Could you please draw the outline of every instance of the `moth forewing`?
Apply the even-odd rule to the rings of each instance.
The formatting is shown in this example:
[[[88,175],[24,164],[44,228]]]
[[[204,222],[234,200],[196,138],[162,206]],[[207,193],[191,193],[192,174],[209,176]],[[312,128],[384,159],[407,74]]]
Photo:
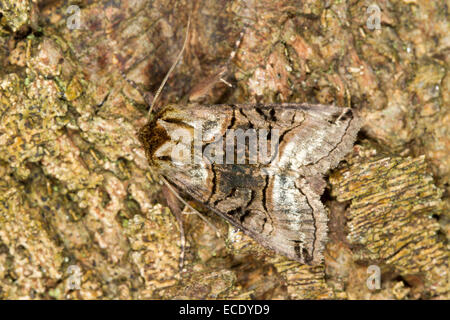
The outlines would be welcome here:
[[[331,168],[335,167],[351,149],[360,126],[358,117],[349,109],[344,109],[333,106],[302,104],[270,104],[266,105],[190,105],[165,107],[142,129],[139,136],[153,169],[183,193],[190,196],[265,246],[301,263],[316,264],[322,262],[324,245],[327,239],[327,215],[320,198],[326,184],[322,176]],[[267,152],[263,146],[271,151],[263,156],[254,153]]]

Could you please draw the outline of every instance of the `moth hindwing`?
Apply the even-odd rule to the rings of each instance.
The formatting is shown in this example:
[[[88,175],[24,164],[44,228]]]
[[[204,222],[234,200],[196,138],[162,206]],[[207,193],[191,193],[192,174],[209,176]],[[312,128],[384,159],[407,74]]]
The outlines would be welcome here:
[[[140,131],[139,136],[152,168],[178,189],[193,198],[266,247],[302,263],[317,264],[323,260],[323,251],[327,238],[327,214],[320,198],[326,185],[324,176],[330,168],[334,168],[351,149],[360,126],[359,118],[349,109],[344,109],[333,106],[304,104],[236,105],[204,105],[190,104],[185,106],[175,105],[166,106]]]

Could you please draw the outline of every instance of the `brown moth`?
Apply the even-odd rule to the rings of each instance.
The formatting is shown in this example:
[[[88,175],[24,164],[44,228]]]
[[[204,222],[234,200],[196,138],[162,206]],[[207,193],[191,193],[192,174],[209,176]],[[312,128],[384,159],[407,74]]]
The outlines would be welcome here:
[[[351,109],[327,105],[291,104],[244,105],[170,105],[163,108],[140,130],[139,137],[152,169],[179,192],[191,197],[254,239],[262,245],[301,263],[318,264],[323,260],[323,252],[327,237],[327,214],[320,198],[326,185],[324,175],[338,164],[351,149],[360,127],[360,120]],[[259,152],[265,150],[262,158]]]
[[[324,175],[338,164],[351,149],[360,127],[360,120],[351,109],[327,105],[297,104],[293,103],[248,105],[201,105],[192,103],[185,105],[169,105],[161,109],[156,115],[152,114],[153,107],[169,76],[180,59],[187,43],[190,17],[186,29],[186,37],[180,53],[164,79],[151,104],[148,123],[139,131],[138,137],[144,148],[153,173],[158,174],[164,184],[168,204],[180,223],[182,253],[180,263],[182,267],[184,248],[184,233],[178,199],[190,207],[180,194],[189,196],[253,238],[262,245],[301,263],[318,264],[323,260],[323,252],[327,237],[327,214],[320,198],[326,185]],[[237,52],[232,51],[227,65]],[[236,44],[238,48],[244,32]],[[138,89],[135,83],[129,81],[132,86]],[[224,73],[222,67],[219,77]]]

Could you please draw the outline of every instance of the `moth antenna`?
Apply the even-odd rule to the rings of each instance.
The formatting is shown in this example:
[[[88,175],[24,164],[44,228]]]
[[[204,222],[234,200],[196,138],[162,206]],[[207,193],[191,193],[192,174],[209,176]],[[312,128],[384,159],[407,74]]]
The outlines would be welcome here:
[[[163,89],[166,82],[167,82],[168,78],[182,57],[184,51],[188,40],[189,30],[190,24],[190,20],[191,18],[189,14],[186,30],[186,33],[184,42],[182,48],[177,57],[175,61],[167,73],[156,93],[151,104],[148,115],[149,120],[154,106]]]
[[[188,100],[192,102],[197,100],[201,97],[205,96],[212,90],[216,83],[220,81],[232,89],[233,85],[225,79],[229,76],[230,66],[232,62],[236,55],[247,29],[246,25],[241,31],[232,51],[230,53],[225,63],[220,66],[215,73],[210,76],[202,81],[196,86],[192,88],[189,94]],[[240,69],[237,65],[236,68]]]
[[[229,87],[233,87],[234,86],[227,81],[227,80],[222,77],[226,72],[231,64],[237,53],[247,29],[246,25],[243,30],[240,32],[238,40],[235,43],[234,49],[231,52],[225,64],[223,65],[222,70],[219,74],[219,80],[225,84]]]
[[[119,70],[120,73],[123,79],[132,87],[136,90],[137,90],[140,95],[141,95],[145,102],[147,96],[146,92],[142,91],[142,89],[132,80],[127,78],[127,77],[124,71],[123,70]]]
[[[228,66],[232,61],[236,55],[237,52],[241,44],[243,38],[247,29],[247,26],[245,26],[243,30],[240,32],[238,40],[235,43],[235,45],[233,51],[231,52],[229,57],[225,65],[226,66]]]
[[[170,184],[165,178],[161,176],[160,179],[177,198],[179,200],[194,213],[198,215],[205,223],[215,231],[217,236],[221,238],[221,235],[218,229],[210,222],[199,212],[183,199],[178,193]]]
[[[233,85],[229,83],[229,82],[222,78],[220,78],[220,82],[221,81],[227,85],[229,87],[233,87]]]

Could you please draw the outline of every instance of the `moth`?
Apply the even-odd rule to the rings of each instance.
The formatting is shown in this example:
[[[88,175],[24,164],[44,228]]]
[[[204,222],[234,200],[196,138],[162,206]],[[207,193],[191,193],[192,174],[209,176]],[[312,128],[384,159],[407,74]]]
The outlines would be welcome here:
[[[359,120],[350,109],[342,109],[334,106],[303,104],[231,105],[208,105],[189,104],[166,106],[140,130],[139,138],[144,147],[150,165],[157,173],[182,193],[188,195],[263,245],[294,260],[309,264],[319,264],[323,259],[322,253],[327,237],[327,214],[320,198],[326,185],[324,176],[330,168],[334,168],[353,146],[359,126]],[[250,142],[245,145],[244,163],[227,163],[222,159],[237,154],[237,147],[225,149],[226,136],[232,129],[255,132],[261,129],[265,132],[278,131],[278,141],[273,143],[270,136],[264,143],[275,146],[270,160],[264,163],[250,163]],[[198,159],[193,159],[193,139],[179,139],[183,137],[194,137],[194,130],[203,132]],[[190,157],[182,162],[176,154],[181,145]],[[215,147],[214,159],[204,150],[211,146]]]
[[[188,196],[248,235],[262,245],[298,262],[314,265],[322,262],[324,249],[327,239],[327,212],[320,198],[327,184],[323,178],[329,170],[337,166],[344,156],[351,150],[360,127],[359,117],[350,109],[328,105],[287,103],[283,104],[235,105],[230,104],[214,105],[204,105],[190,103],[183,105],[167,105],[155,114],[150,113],[149,122],[138,132],[138,137],[144,148],[151,168],[179,199],[181,194]],[[152,103],[151,110],[168,76],[166,76]],[[185,47],[186,41],[180,54],[168,74],[172,71]]]

